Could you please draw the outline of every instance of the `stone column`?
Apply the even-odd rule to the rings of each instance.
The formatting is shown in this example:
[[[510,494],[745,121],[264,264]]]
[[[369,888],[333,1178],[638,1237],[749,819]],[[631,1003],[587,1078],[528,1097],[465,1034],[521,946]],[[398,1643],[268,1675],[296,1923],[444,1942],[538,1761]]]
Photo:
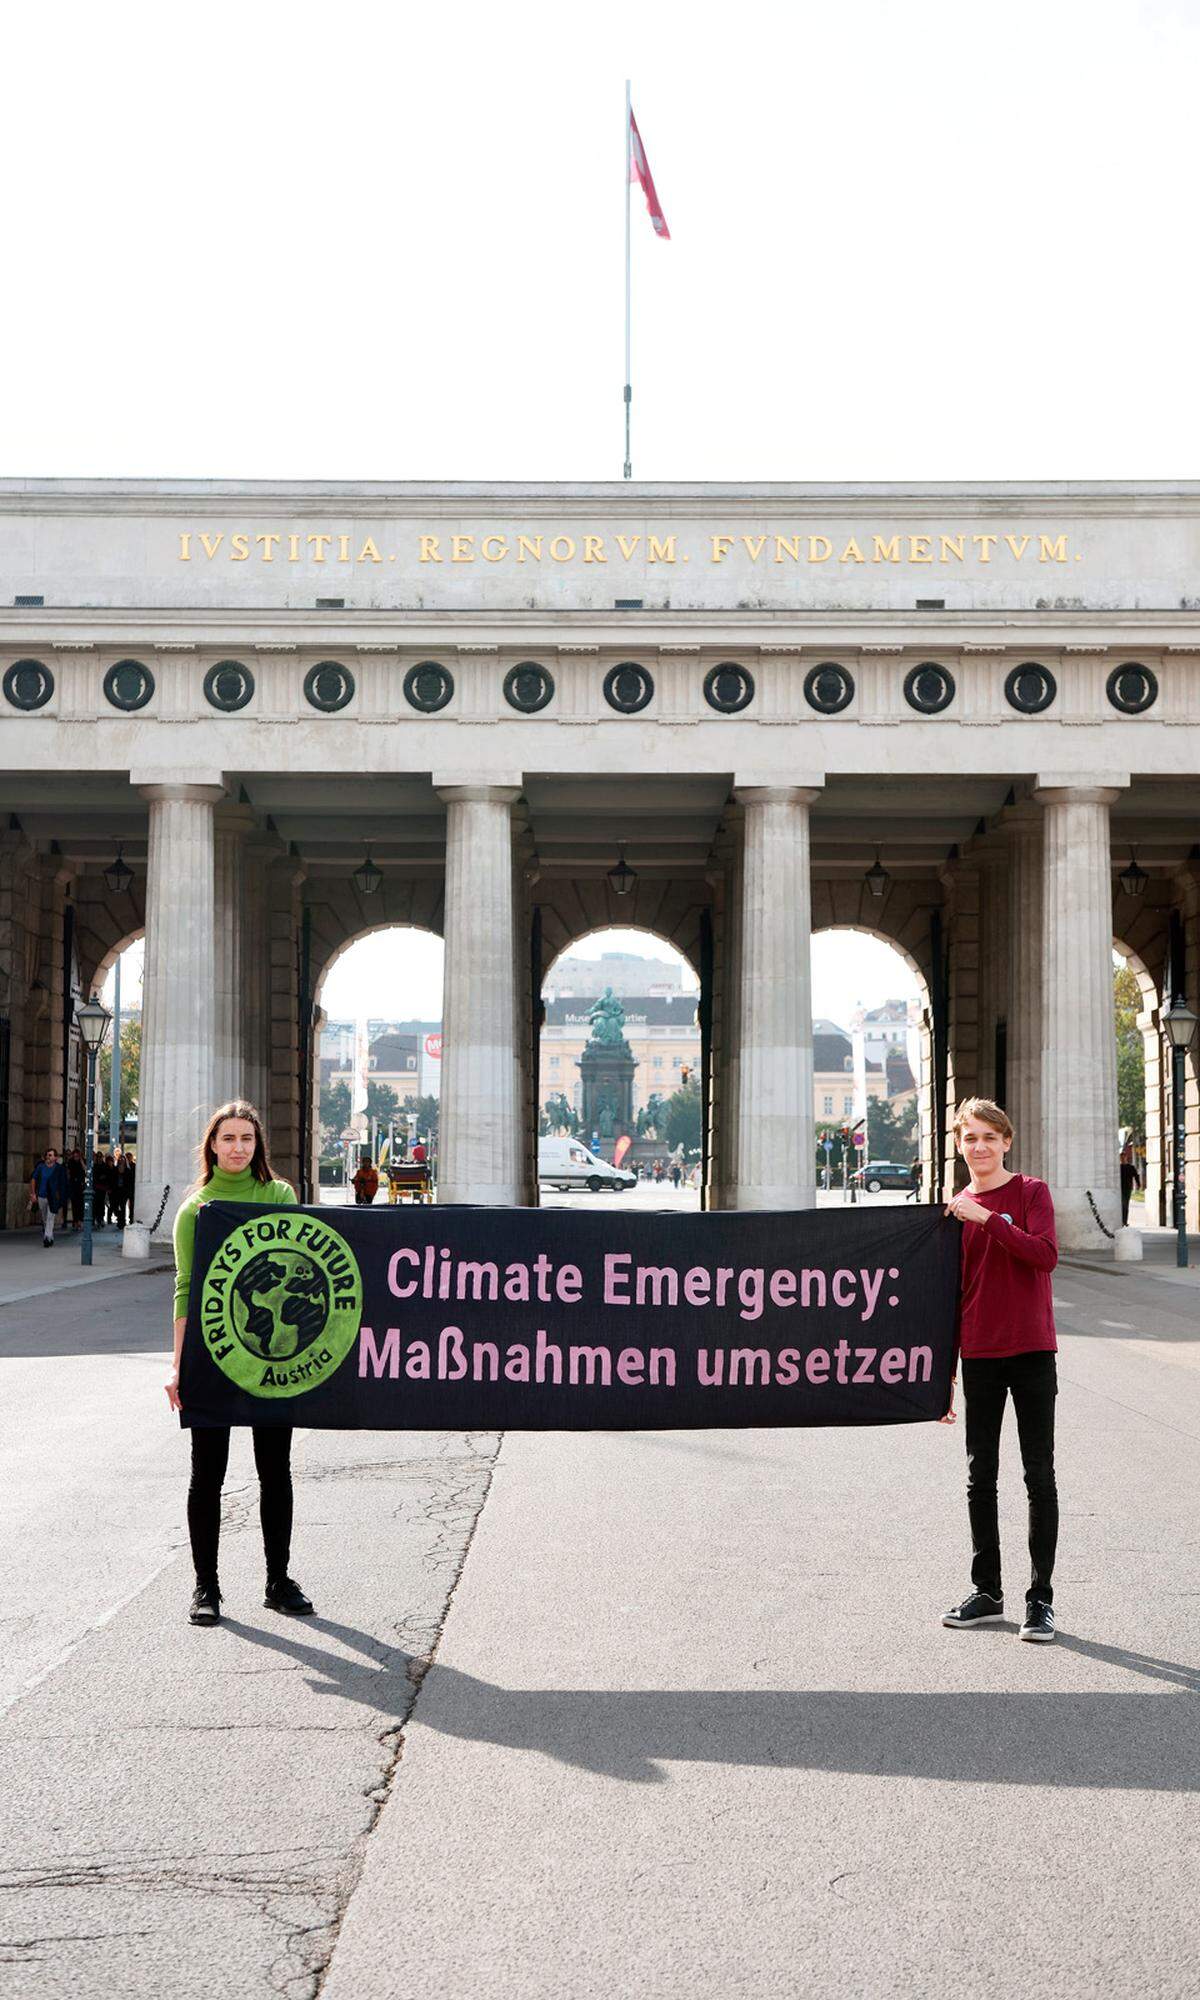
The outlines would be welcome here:
[[[789,1209],[815,1206],[810,944],[811,906],[808,805],[819,795],[819,787],[739,785],[736,796],[744,809],[737,1154],[734,1204],[740,1209]]]
[[[245,827],[233,816],[237,808],[220,814],[214,834],[214,987],[213,1094],[216,1104],[247,1095],[244,1034],[248,961],[244,928],[245,868]]]
[[[440,1119],[438,1190],[441,1202],[515,1206],[522,1199],[521,1138],[517,1082],[512,837],[512,806],[521,794],[518,785],[451,784],[437,787],[447,806],[442,1093]]]
[[[1045,808],[1042,930],[1044,1033],[1042,1080],[1045,1173],[1054,1199],[1060,1248],[1100,1248],[1108,1241],[1093,1214],[1089,1195],[1108,1231],[1120,1227],[1115,1031],[1113,994],[1111,853],[1108,810],[1121,794],[1116,786],[1040,786],[1033,796]]]
[[[997,1076],[996,1055],[997,1026],[1008,1019],[1009,914],[1008,903],[1007,854],[1003,845],[990,838],[971,847],[971,858],[978,862],[980,891],[979,912],[979,1046],[978,1079],[980,1094],[996,1100],[998,1089],[1008,1096],[1007,1077],[1002,1084]]]
[[[1043,820],[1033,806],[1024,806],[1005,825],[1009,850],[1009,937],[1007,1013],[1007,1111],[1016,1131],[1011,1160],[1014,1169],[1039,1178],[1045,1175],[1042,1120],[1043,974],[1042,906],[1043,902]]]
[[[271,1092],[270,1067],[271,977],[269,895],[269,868],[278,851],[277,839],[252,834],[241,846],[241,973],[242,1087],[247,1098],[265,1116],[269,1113]]]
[[[136,1221],[153,1224],[168,1183],[170,1191],[155,1237],[168,1238],[179,1202],[194,1178],[196,1150],[203,1126],[213,1107],[213,1048],[215,1005],[214,902],[214,807],[224,792],[215,784],[161,783],[140,787],[150,802],[143,993],[143,1022],[136,1199]]]

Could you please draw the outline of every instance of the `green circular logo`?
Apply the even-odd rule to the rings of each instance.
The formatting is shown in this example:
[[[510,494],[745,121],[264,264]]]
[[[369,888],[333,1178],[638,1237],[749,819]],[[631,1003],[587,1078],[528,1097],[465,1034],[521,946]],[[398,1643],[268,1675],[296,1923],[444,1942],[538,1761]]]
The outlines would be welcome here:
[[[344,1239],[315,1218],[284,1209],[236,1224],[210,1262],[201,1289],[201,1320],[205,1342],[214,1361],[238,1388],[264,1398],[292,1397],[308,1391],[334,1374],[354,1344],[361,1319],[362,1287],[358,1266]]]

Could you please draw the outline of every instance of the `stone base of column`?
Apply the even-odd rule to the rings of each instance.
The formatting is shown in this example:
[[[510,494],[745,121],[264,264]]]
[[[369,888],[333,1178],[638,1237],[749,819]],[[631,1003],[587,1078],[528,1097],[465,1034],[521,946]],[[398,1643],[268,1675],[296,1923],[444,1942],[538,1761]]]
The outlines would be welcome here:
[[[530,1205],[523,1200],[523,1189],[519,1182],[489,1183],[478,1182],[454,1183],[438,1182],[437,1199],[439,1206],[458,1205],[500,1207]]]
[[[787,1211],[816,1208],[815,1180],[805,1185],[788,1184],[742,1185],[731,1191],[730,1207],[739,1210]]]
[[[1086,1189],[1065,1187],[1050,1184],[1055,1213],[1057,1238],[1060,1252],[1112,1251],[1114,1238],[1121,1227],[1121,1207],[1119,1193],[1109,1190],[1092,1190],[1090,1196],[1105,1228],[1098,1224]]]

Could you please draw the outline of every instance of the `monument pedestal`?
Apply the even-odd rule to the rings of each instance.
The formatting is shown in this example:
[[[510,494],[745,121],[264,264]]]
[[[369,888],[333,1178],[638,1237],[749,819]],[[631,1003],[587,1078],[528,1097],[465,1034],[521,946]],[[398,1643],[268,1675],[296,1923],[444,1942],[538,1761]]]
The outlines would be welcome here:
[[[633,1133],[633,1079],[637,1063],[626,1043],[608,1044],[588,1042],[579,1060],[582,1082],[582,1137],[589,1146],[598,1134],[598,1149],[604,1157],[611,1158],[616,1138]]]

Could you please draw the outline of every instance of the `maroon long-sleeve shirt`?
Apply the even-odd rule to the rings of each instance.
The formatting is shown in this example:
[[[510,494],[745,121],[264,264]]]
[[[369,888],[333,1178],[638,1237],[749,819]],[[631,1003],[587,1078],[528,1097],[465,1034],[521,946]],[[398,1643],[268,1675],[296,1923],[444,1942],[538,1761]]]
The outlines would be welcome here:
[[[987,1223],[963,1222],[961,1277],[960,1346],[963,1358],[998,1358],[1033,1351],[1057,1351],[1050,1276],[1058,1257],[1053,1206],[1048,1186],[1036,1178],[1015,1174],[1002,1186],[976,1194],[974,1199],[992,1212]]]

